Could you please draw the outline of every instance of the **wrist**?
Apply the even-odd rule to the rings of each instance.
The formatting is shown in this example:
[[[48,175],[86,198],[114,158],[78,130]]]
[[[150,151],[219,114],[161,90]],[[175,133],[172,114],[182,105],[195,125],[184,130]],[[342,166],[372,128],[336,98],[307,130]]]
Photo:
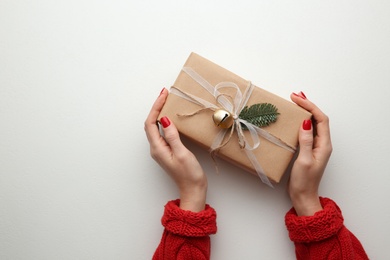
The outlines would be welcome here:
[[[317,212],[323,209],[318,194],[314,194],[310,196],[303,196],[291,197],[291,200],[294,208],[298,216],[312,216]]]
[[[190,188],[192,189],[188,189],[181,191],[180,192],[180,203],[179,207],[182,209],[187,210],[194,212],[199,212],[205,209],[207,192],[207,185],[208,184],[200,186]]]

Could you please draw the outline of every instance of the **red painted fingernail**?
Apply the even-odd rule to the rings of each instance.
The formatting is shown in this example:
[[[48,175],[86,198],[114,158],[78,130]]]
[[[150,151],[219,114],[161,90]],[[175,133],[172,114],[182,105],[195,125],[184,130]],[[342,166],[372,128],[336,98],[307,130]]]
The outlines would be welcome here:
[[[302,126],[304,130],[311,130],[312,124],[311,120],[309,118],[308,120],[304,120]]]
[[[305,95],[301,90],[298,94],[294,93],[292,94],[300,98],[305,99],[306,99],[306,96]]]
[[[161,90],[160,95],[163,94],[163,93],[165,89],[165,87]]]
[[[292,94],[297,97],[301,98],[303,97],[293,92]]]
[[[169,119],[168,118],[164,116],[164,117],[161,118],[160,121],[163,127],[164,128],[168,127],[171,123]]]
[[[303,98],[306,99],[306,96],[301,90],[298,95],[299,95]]]

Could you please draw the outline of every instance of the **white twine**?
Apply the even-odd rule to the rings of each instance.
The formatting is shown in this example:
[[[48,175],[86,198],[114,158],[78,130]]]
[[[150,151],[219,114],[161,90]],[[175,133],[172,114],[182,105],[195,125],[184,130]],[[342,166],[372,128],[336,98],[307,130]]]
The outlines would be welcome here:
[[[240,147],[243,148],[248,158],[255,169],[262,182],[273,188],[273,186],[253,152],[256,149],[260,146],[260,136],[273,143],[289,151],[294,153],[296,149],[290,146],[278,138],[266,131],[238,117],[238,116],[247,103],[252,93],[254,87],[250,82],[243,95],[236,83],[230,82],[223,82],[219,83],[214,87],[206,80],[191,68],[189,67],[183,67],[183,71],[186,73],[213,96],[219,106],[216,105],[194,95],[185,92],[175,87],[171,88],[170,92],[182,98],[198,105],[205,109],[209,109],[213,111],[220,109],[224,109],[232,115],[234,119],[234,123],[230,131],[231,133],[236,129]],[[211,152],[219,149],[225,145],[230,139],[230,137],[224,144],[223,141],[227,133],[229,132],[228,129],[221,129],[214,139],[210,147]],[[236,94],[232,103],[227,97],[227,96],[219,91],[224,88],[232,88],[236,90]],[[249,143],[243,133],[242,125],[246,126],[250,133],[252,144]]]

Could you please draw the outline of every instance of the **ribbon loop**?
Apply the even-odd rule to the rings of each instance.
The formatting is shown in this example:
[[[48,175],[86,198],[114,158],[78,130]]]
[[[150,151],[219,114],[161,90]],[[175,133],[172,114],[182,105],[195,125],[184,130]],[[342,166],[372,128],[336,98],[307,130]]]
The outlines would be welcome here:
[[[235,129],[236,131],[240,148],[244,150],[248,158],[255,169],[262,182],[271,187],[273,186],[264,171],[253,152],[256,149],[260,146],[260,136],[273,143],[291,152],[295,152],[295,148],[291,147],[281,140],[264,130],[244,120],[239,118],[239,114],[246,105],[254,89],[254,85],[252,85],[250,81],[243,95],[237,84],[230,82],[220,82],[214,88],[210,83],[191,68],[184,66],[182,70],[186,73],[213,96],[217,105],[211,103],[198,97],[183,91],[175,87],[171,87],[171,93],[198,105],[202,107],[202,109],[208,109],[215,111],[222,108],[230,113],[234,117],[234,122],[230,130],[230,134],[228,129],[223,129],[218,132],[213,141],[210,148],[212,154],[227,144],[230,140]],[[236,92],[234,98],[219,91],[225,88],[233,88]],[[249,143],[243,132],[242,125],[244,125],[249,131],[252,143]],[[226,134],[229,133],[226,141]],[[196,114],[196,112],[189,116]]]

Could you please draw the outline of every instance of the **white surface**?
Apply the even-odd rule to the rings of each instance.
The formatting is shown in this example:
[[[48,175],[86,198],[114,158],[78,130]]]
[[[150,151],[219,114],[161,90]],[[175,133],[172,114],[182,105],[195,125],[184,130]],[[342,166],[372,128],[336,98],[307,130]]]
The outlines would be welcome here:
[[[362,242],[372,259],[390,259],[388,236],[390,229],[388,150],[390,146],[390,104],[390,1],[161,1],[91,1],[86,0],[54,1],[2,0],[0,7],[0,259],[150,259],[160,239],[163,230],[160,221],[165,201],[178,197],[174,185],[149,156],[149,147],[144,134],[143,123],[150,107],[162,88],[172,84],[189,53],[195,51],[256,84],[286,98],[293,92],[302,90],[330,116],[334,151],[321,186],[321,194],[335,199],[343,210],[346,224]],[[223,162],[219,163],[221,174],[216,175],[209,154],[186,141],[204,166],[209,176],[208,202],[218,211],[218,234],[212,237],[212,259],[295,259],[294,250],[284,226],[284,215],[291,205],[285,191],[286,179],[274,190],[268,188],[256,178]]]

